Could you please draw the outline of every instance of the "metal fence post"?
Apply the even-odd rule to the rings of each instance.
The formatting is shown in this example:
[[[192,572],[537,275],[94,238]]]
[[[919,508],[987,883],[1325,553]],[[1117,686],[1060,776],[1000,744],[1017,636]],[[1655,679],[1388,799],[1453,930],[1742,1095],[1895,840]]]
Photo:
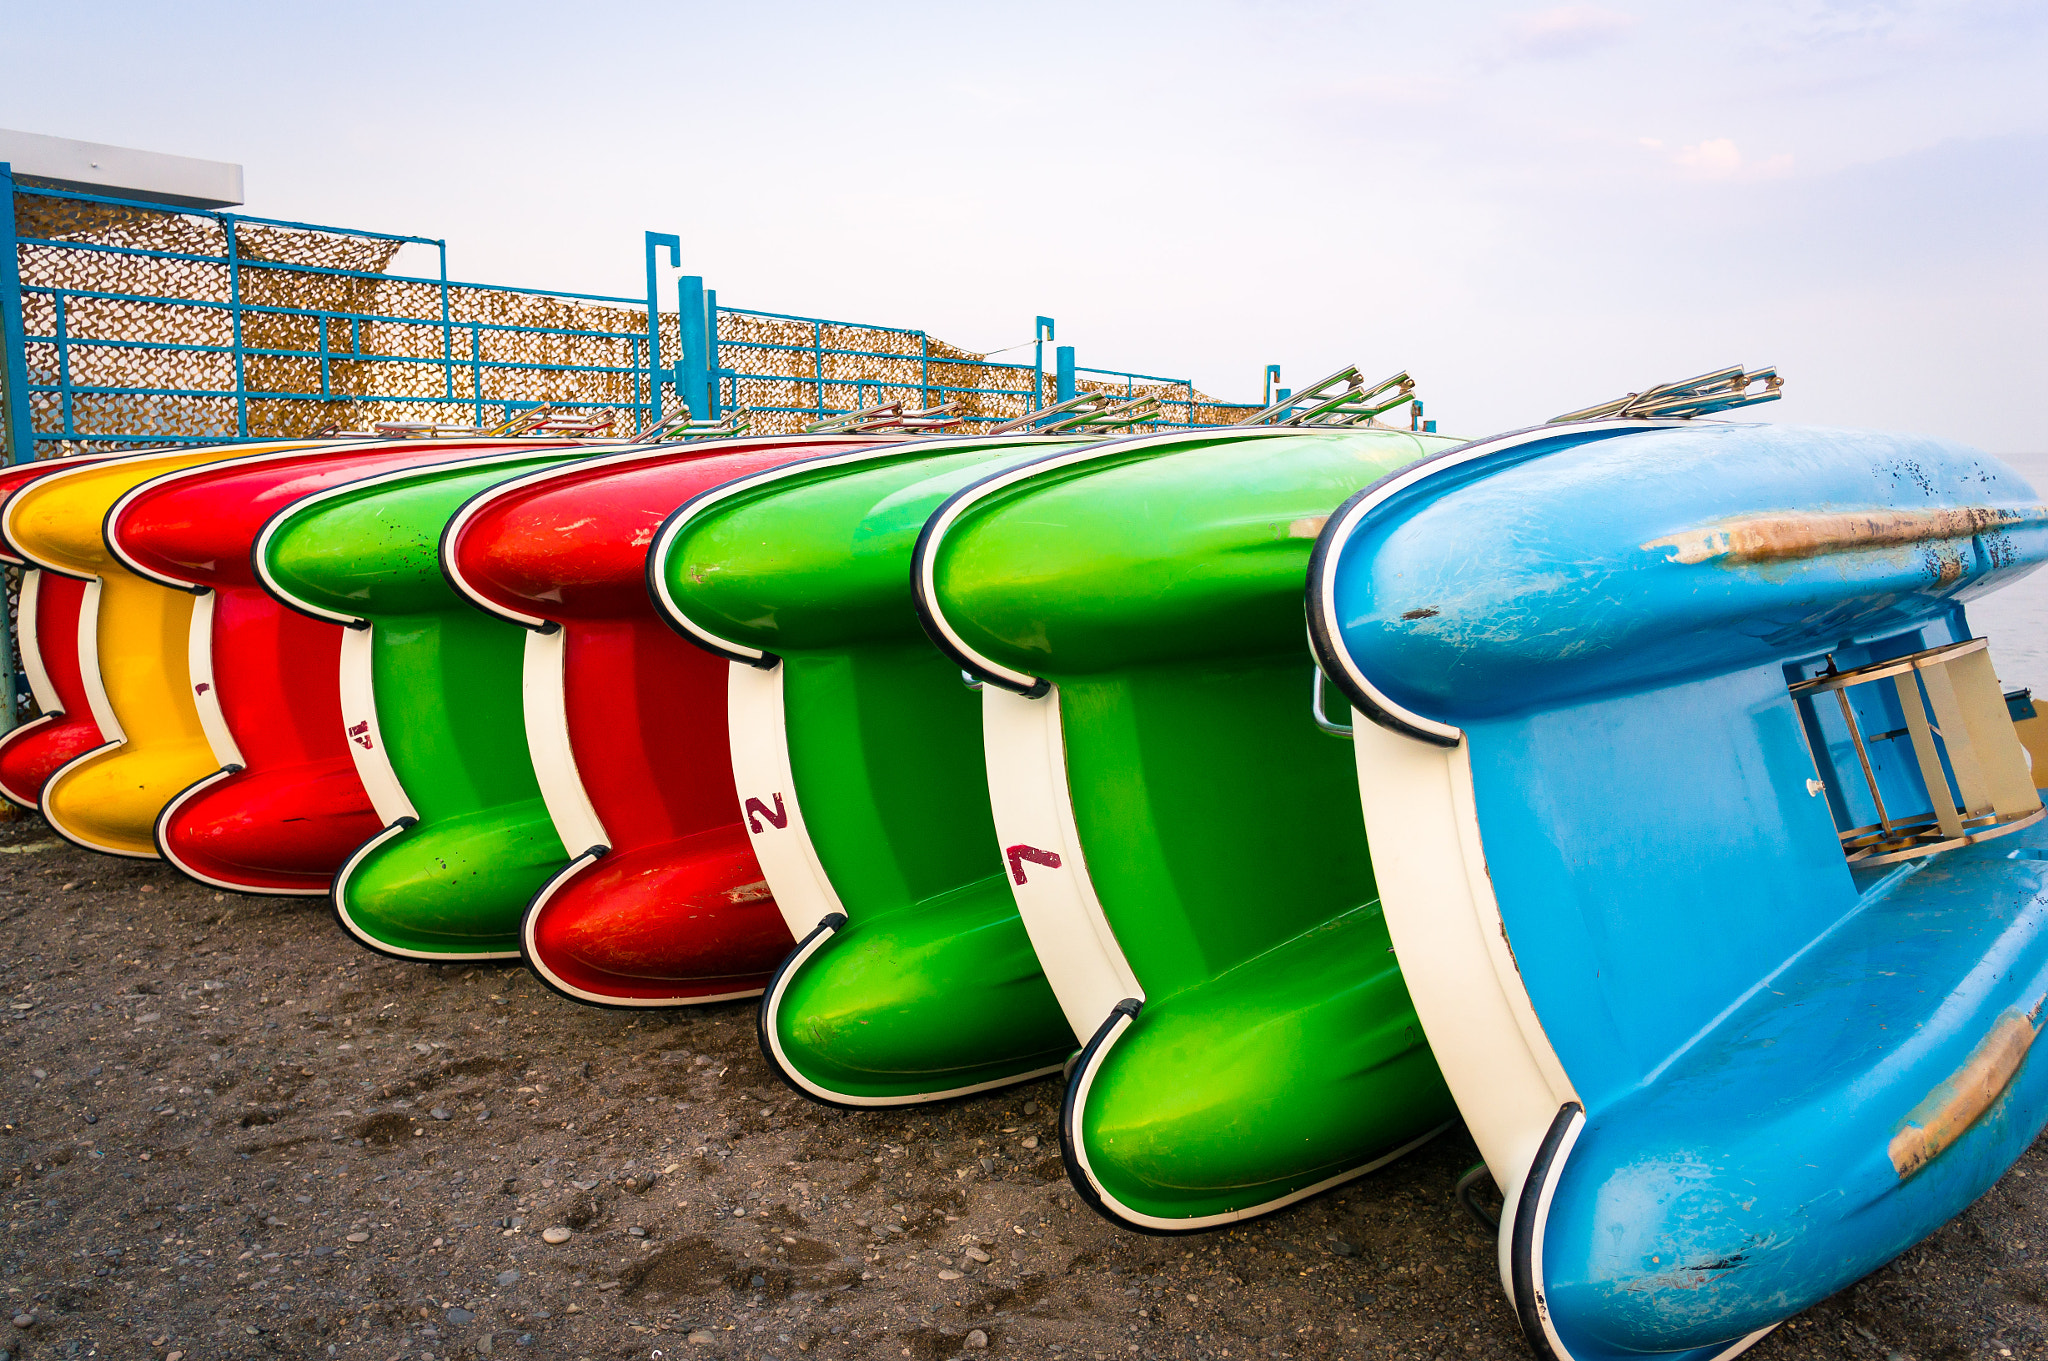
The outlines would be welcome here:
[[[441,306],[443,338],[444,397],[450,402],[454,401],[453,370],[455,359],[453,349],[451,312],[446,243],[444,239],[436,243],[439,254],[439,291]],[[359,332],[352,328],[353,349],[360,350]]]
[[[1075,349],[1070,345],[1056,348],[1056,402],[1066,402],[1076,397]]]
[[[243,307],[240,283],[240,266],[235,216],[231,214],[221,214],[217,217],[225,229],[229,283],[238,436],[246,438],[249,434],[248,421],[249,400],[246,384],[246,356],[243,331]],[[67,397],[69,385],[66,381]]]
[[[25,328],[14,207],[14,181],[9,162],[0,162],[0,249],[0,349],[4,349],[4,369],[0,369],[0,396],[5,402],[5,428],[0,433],[0,447],[4,447],[5,465],[34,459],[35,445],[25,357]]]
[[[708,380],[708,405],[706,417],[714,421],[720,418],[722,401],[721,382],[722,371],[718,335],[718,314],[717,293],[715,289],[706,289],[704,307]]]
[[[662,406],[660,391],[662,372],[659,338],[659,314],[657,284],[657,251],[664,246],[669,250],[671,267],[680,268],[680,238],[675,234],[647,231],[645,235],[646,303],[648,318],[648,417],[641,429],[650,428],[659,418]]]
[[[709,409],[707,387],[705,291],[702,276],[682,276],[677,283],[678,312],[681,355],[676,368],[676,385],[693,418],[702,419]]]
[[[7,464],[34,459],[35,453],[25,357],[25,333],[14,206],[14,183],[10,163],[0,162],[0,231],[0,289],[0,350],[4,350],[0,399],[4,399],[5,425],[0,435]],[[13,641],[18,623],[18,599],[10,598],[0,602],[7,616],[0,631],[0,732],[11,731],[17,724],[16,662]]]
[[[1031,408],[1034,412],[1043,409],[1043,346],[1045,341],[1053,339],[1055,334],[1054,319],[1043,316],[1035,317],[1034,330],[1034,385]]]

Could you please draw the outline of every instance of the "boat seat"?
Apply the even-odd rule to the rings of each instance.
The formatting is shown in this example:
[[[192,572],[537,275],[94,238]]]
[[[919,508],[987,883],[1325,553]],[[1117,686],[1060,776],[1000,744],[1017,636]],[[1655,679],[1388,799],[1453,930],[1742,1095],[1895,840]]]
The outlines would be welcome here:
[[[1435,1082],[1434,1063],[1419,1034],[1377,902],[1357,908],[1178,993],[1145,1003],[1092,1068],[1090,1087],[1072,1097],[1087,1104],[1088,1138],[1071,1146],[1124,1205],[1172,1203],[1190,1220],[1246,1202],[1262,1202],[1371,1170],[1356,1157],[1360,1145],[1395,1150],[1414,1137],[1412,1109],[1380,1100],[1391,1078],[1402,1091]],[[1332,1125],[1321,1114],[1334,1106],[1355,1113],[1349,1125]],[[1270,1139],[1275,1128],[1303,1131],[1293,1145]]]
[[[701,1001],[759,994],[769,974],[759,963],[776,960],[788,948],[788,933],[759,870],[745,832],[736,821],[689,836],[573,862],[537,896],[523,926],[528,957],[544,961],[548,982],[583,1001],[631,1003],[642,998]],[[755,969],[734,971],[734,963],[756,963]]]
[[[63,765],[106,743],[92,714],[81,670],[79,623],[86,585],[75,577],[24,567],[17,622],[19,658],[41,714],[0,735],[0,795],[27,809],[38,809],[42,785]],[[10,495],[23,484],[19,469],[0,473],[0,495]],[[0,563],[15,565],[22,562],[0,544]]]
[[[1913,1245],[1997,1181],[2012,1155],[2008,1113],[2031,1126],[2048,1094],[2048,1065],[2027,1062],[2048,998],[2048,822],[1873,874],[1853,909],[1783,970],[1765,979],[1640,1086],[1589,1121],[1571,1155],[1571,1176],[1582,1185],[1605,1187],[1602,1196],[1560,1196],[1547,1229],[1547,1291],[1553,1310],[1613,1349],[1633,1351],[1661,1338],[1674,1348],[1696,1344],[1696,1319],[1710,1318],[1731,1336],[1770,1326],[1808,1285],[1813,1266],[1798,1239],[1858,1220],[1853,1259],[1838,1262],[1844,1280],[1862,1276]],[[1617,1196],[1633,1206],[1625,1239],[1593,1231],[1598,1201]],[[1852,1159],[1812,1158],[1812,1122],[1826,1120],[1831,1147],[1859,1150]],[[1972,1039],[1960,1065],[1953,1037]],[[1558,1249],[1583,1244],[1584,1261]]]
[[[98,849],[112,849],[118,853],[155,858],[154,842],[137,840],[137,829],[152,827],[161,809],[191,782],[191,771],[211,762],[211,752],[200,733],[181,740],[162,740],[146,748],[130,744],[101,748],[78,759],[54,773],[42,789],[41,804],[44,815],[67,836]]]
[[[250,880],[261,878],[269,890],[324,893],[331,884],[335,867],[382,827],[368,806],[353,762],[345,757],[229,772],[194,785],[166,806],[157,824],[157,841],[167,860],[201,880],[247,891]]]
[[[1063,1033],[1018,1060],[1019,1034],[1036,1041],[1058,1019],[1046,996],[1046,981],[1002,874],[996,874],[925,899],[841,920],[810,944],[832,948],[798,953],[799,968],[776,993],[777,1011],[787,1021],[777,1029],[774,1052],[812,1082],[833,1092],[867,1092],[905,1087],[969,1088],[1014,1081],[1016,1070],[1036,1057],[1055,1059],[1072,1044]],[[962,997],[954,981],[964,977],[974,980],[972,1002]]]
[[[479,933],[475,922],[497,918],[506,903],[528,901],[562,865],[562,849],[543,801],[536,797],[439,818],[430,824],[397,823],[361,848],[336,877],[333,896],[344,925],[376,951],[441,959],[517,958],[515,943]]]
[[[27,808],[38,808],[41,789],[58,769],[106,743],[91,714],[56,713],[34,719],[0,736],[0,790],[9,800]]]

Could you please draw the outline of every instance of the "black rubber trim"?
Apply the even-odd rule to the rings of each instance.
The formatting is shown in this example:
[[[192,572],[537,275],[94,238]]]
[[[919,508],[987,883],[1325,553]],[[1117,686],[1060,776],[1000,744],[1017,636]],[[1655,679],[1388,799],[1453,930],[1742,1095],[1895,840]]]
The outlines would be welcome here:
[[[670,611],[667,594],[661,585],[659,554],[654,550],[666,540],[672,526],[693,515],[699,503],[715,497],[736,482],[754,482],[747,492],[766,491],[787,477],[808,471],[820,463],[851,453],[903,452],[906,444],[922,450],[934,446],[911,439],[867,444],[855,442],[809,457],[733,478],[696,493],[671,511],[656,529],[645,558],[645,581],[656,614],[670,629],[695,646],[714,655],[764,670],[772,670],[783,661],[780,655],[765,650],[757,657],[716,645],[683,627]],[[850,470],[859,464],[859,459],[844,465]]]
[[[261,562],[260,549],[272,526],[301,509],[308,501],[338,499],[351,488],[380,483],[394,483],[454,465],[475,466],[498,458],[515,459],[531,452],[501,447],[486,437],[471,437],[468,446],[472,451],[467,458],[455,450],[444,460],[377,472],[340,482],[287,503],[259,526],[251,541],[250,560],[252,574],[259,588],[289,610],[319,621],[361,631],[370,627],[373,620],[361,615],[344,621],[316,611],[272,588]],[[574,444],[548,444],[552,449],[575,448]],[[491,445],[485,452],[474,452],[478,445]],[[439,569],[439,544],[437,536],[436,565]],[[510,472],[505,480],[521,474]]]
[[[1144,1005],[1139,999],[1125,998],[1113,1008],[1075,1060],[1063,1095],[1058,1126],[1062,1161],[1073,1189],[1088,1207],[1117,1227],[1157,1237],[1177,1237],[1213,1231],[1217,1226],[1175,1228],[1137,1223],[1118,1215],[1101,1198],[1081,1166],[1077,1152],[1080,1138],[1079,1076],[1087,1071],[1118,1032],[1120,1020],[1127,1017],[1134,1023]]]
[[[719,646],[683,626],[671,611],[661,580],[660,558],[666,555],[654,550],[666,541],[670,530],[697,502],[721,488],[715,486],[695,495],[664,517],[656,530],[645,558],[643,571],[647,591],[656,616],[673,632],[691,644],[715,656],[763,670],[771,670],[782,661],[779,655],[763,650],[756,656]]]
[[[118,750],[127,744],[125,738],[115,741],[107,741],[72,758],[61,765],[47,778],[38,794],[37,812],[59,837],[82,849],[124,860],[157,861],[162,858],[153,852],[149,854],[115,851],[88,843],[69,833],[52,815],[47,804],[49,794],[58,777],[92,757]]]
[[[616,456],[621,451],[609,449],[579,458],[571,458],[547,468],[530,468],[513,473],[475,492],[456,508],[444,523],[435,543],[435,562],[444,582],[457,597],[481,613],[505,623],[543,634],[559,630],[558,621],[544,620],[539,624],[508,618],[498,610],[486,607],[461,587],[449,566],[450,538],[455,526],[472,506],[494,495],[507,483],[544,473],[569,472],[586,461]],[[418,471],[444,466],[438,464],[418,465]],[[663,446],[646,446],[650,452]],[[574,449],[575,445],[554,447]]]
[[[911,577],[914,609],[922,629],[937,648],[963,670],[988,684],[1028,698],[1039,699],[1051,691],[1051,681],[1040,676],[1028,687],[989,673],[972,657],[956,648],[939,625],[937,603],[927,598],[921,567],[932,547],[935,524],[954,506],[988,483],[1084,451],[1093,456],[1109,457],[1111,451],[1130,443],[1159,440],[1159,433],[1123,437],[1049,451],[1041,457],[1001,468],[962,487],[934,509],[921,528],[912,554]],[[1022,486],[1026,478],[1014,485]]]
[[[1313,547],[1307,572],[1305,608],[1310,644],[1317,664],[1360,713],[1382,728],[1440,747],[1456,747],[1458,740],[1423,730],[1388,712],[1355,684],[1344,662],[1341,642],[1328,634],[1322,606],[1330,585],[1325,578],[1333,555],[1340,550],[1339,533],[1352,509],[1391,482],[1423,468],[1453,460],[1463,464],[1476,451],[1502,441],[1546,430],[1565,437],[1587,423],[1575,422],[1564,426],[1532,425],[1460,444],[1394,469],[1351,496],[1329,516]],[[1528,450],[1542,442],[1533,441],[1519,448]],[[1636,433],[1626,429],[1615,429],[1612,434]],[[1342,536],[1348,540],[1351,530],[1341,530]]]
[[[318,612],[274,588],[262,565],[262,546],[274,526],[285,517],[294,513],[306,500],[339,492],[352,481],[287,503],[260,525],[252,539],[249,557],[252,575],[259,589],[283,607],[295,613],[321,622],[359,631],[370,627],[370,620],[360,615],[346,620],[337,620],[329,614]]]
[[[556,985],[528,947],[529,924],[560,885],[601,861],[612,850],[608,845],[593,845],[574,857],[541,886],[522,913],[518,934],[520,960],[545,988],[575,1005],[604,1010],[650,1013],[707,1005],[702,1000],[684,999],[655,1003],[620,1003],[576,995]],[[661,448],[669,446],[657,445],[648,448]]]
[[[215,892],[230,892],[249,897],[314,897],[315,892],[285,894],[269,889],[253,889],[226,885],[203,879],[189,872],[169,853],[165,839],[165,824],[186,797],[202,786],[210,785],[224,777],[241,773],[245,768],[243,764],[231,763],[185,786],[164,805],[152,823],[152,840],[165,864],[185,878]]]
[[[56,722],[66,717],[65,710],[52,710],[37,715],[0,734],[0,754],[4,754],[8,746],[44,725]],[[35,801],[26,801],[0,786],[0,798],[26,811],[40,815],[40,788]]]
[[[459,965],[470,968],[518,966],[524,961],[517,957],[479,959],[453,956],[446,958],[423,957],[419,954],[383,948],[371,942],[366,933],[359,932],[348,924],[339,903],[337,894],[349,871],[372,849],[396,839],[385,836],[394,828],[407,829],[418,825],[419,819],[409,816],[396,819],[356,849],[336,871],[334,885],[325,898],[337,926],[345,937],[373,955],[400,960],[411,964],[436,966]]]
[[[1562,1169],[1556,1162],[1565,1138],[1584,1111],[1578,1102],[1566,1102],[1559,1108],[1524,1179],[1518,1200],[1511,1242],[1510,1275],[1514,1290],[1516,1311],[1528,1344],[1540,1361],[1573,1361],[1552,1347],[1542,1321],[1543,1312],[1537,1303],[1541,1293],[1540,1264],[1534,1260],[1534,1247],[1538,1223],[1538,1212],[1544,1190]]]
[[[757,1042],[771,1073],[792,1090],[807,1100],[830,1108],[849,1111],[869,1111],[877,1108],[830,1100],[803,1087],[777,1059],[770,1041],[768,1020],[771,1004],[778,996],[796,961],[816,939],[822,936],[833,934],[846,925],[848,918],[845,913],[833,912],[825,915],[812,930],[803,937],[777,967],[763,991],[756,1013]]]
[[[1310,647],[1321,674],[1341,691],[1355,710],[1377,726],[1438,747],[1455,748],[1457,741],[1418,727],[1388,712],[1368,693],[1356,685],[1342,658],[1341,643],[1329,635],[1321,606],[1322,586],[1326,565],[1338,548],[1331,528],[1339,525],[1350,509],[1380,486],[1377,482],[1348,499],[1328,519],[1312,550],[1307,575],[1306,617]]]

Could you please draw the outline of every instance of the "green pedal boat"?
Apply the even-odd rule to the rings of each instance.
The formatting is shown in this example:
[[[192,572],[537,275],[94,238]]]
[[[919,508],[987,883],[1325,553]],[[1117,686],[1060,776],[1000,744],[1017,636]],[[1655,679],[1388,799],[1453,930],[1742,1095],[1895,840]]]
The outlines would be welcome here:
[[[468,498],[502,481],[604,452],[604,446],[506,451],[369,477],[297,500],[267,523],[255,542],[254,561],[265,589],[290,608],[347,626],[340,657],[342,713],[352,756],[383,829],[349,857],[335,878],[330,899],[345,930],[374,951],[407,958],[451,961],[519,958],[518,929],[527,902],[568,859],[542,798],[526,736],[521,688],[527,629],[481,611],[455,591],[442,572],[438,550],[444,527]]]
[[[1362,486],[1458,441],[1381,429],[1316,432],[1273,429],[1137,437],[1058,454],[997,472],[955,495],[926,525],[914,582],[928,626],[956,664],[982,680],[989,788],[1008,881],[1042,966],[1074,1030],[1089,1039],[1070,1079],[1061,1117],[1062,1152],[1077,1190],[1113,1222],[1158,1233],[1204,1229],[1262,1214],[1366,1172],[1428,1140],[1456,1117],[1452,1100],[1424,1041],[1381,915],[1349,744],[1318,730],[1302,598],[1309,556],[1326,517]]]
[[[1042,974],[1006,886],[985,782],[978,698],[921,630],[910,587],[911,558],[923,522],[951,493],[991,472],[1077,443],[1030,437],[934,438],[808,460],[724,485],[683,504],[665,524],[648,556],[650,589],[683,635],[730,659],[729,727],[737,789],[754,849],[797,947],[770,983],[760,1012],[761,1044],[773,1068],[797,1090],[823,1102],[861,1108],[946,1099],[1059,1071],[1078,1043]]]

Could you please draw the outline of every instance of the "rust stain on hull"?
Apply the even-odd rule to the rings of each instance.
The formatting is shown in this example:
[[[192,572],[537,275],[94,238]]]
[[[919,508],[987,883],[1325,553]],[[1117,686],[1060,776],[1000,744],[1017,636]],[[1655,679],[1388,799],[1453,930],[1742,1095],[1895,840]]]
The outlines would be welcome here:
[[[1967,539],[1983,532],[2006,530],[2025,525],[2048,523],[2048,507],[2034,506],[1991,506],[1914,510],[1879,509],[1819,514],[1788,513],[1742,517],[1667,536],[1641,545],[1643,549],[1673,548],[1668,562],[1695,564],[1717,559],[1736,564],[1793,560],[1862,549],[1902,546],[1940,540]]]
[[[1965,1064],[1914,1107],[1896,1129],[1889,1143],[1889,1156],[1901,1181],[1911,1177],[1958,1140],[1993,1105],[2013,1079],[2039,1032],[2034,1022],[2025,1014],[2008,1010],[1973,1052]]]

